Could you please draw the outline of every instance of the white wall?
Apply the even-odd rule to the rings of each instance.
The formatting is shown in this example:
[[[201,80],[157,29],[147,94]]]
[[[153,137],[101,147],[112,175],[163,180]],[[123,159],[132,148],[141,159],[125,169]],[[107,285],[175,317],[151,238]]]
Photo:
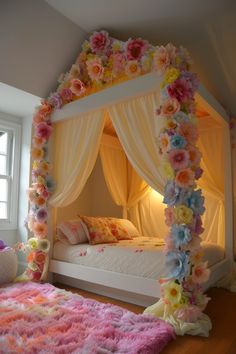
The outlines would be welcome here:
[[[40,97],[47,97],[50,91],[55,89],[57,84],[57,80],[60,74],[68,70],[75,60],[80,50],[80,46],[83,41],[85,36],[85,32],[42,0],[0,0],[0,49],[1,53],[0,60],[0,81],[36,95]]]
[[[113,201],[107,188],[103,174],[100,157],[98,158],[94,168],[81,194],[77,200],[69,206],[64,208],[58,208],[57,214],[57,218],[58,222],[71,219],[79,215],[100,216],[111,216],[121,218],[122,216],[122,208],[116,205]]]

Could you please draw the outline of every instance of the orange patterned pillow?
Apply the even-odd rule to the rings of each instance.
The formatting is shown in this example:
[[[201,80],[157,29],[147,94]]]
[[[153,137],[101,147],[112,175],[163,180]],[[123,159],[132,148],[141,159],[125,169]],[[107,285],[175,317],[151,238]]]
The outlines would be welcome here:
[[[122,221],[123,219],[109,217],[107,218],[106,218],[110,229],[112,233],[116,238],[118,240],[131,240],[132,238],[132,237],[122,223]]]
[[[89,240],[89,243],[93,245],[95,244],[108,243],[112,243],[117,242],[116,238],[112,233],[108,225],[106,218],[80,216],[80,217],[85,224],[87,228],[88,232],[87,236]]]

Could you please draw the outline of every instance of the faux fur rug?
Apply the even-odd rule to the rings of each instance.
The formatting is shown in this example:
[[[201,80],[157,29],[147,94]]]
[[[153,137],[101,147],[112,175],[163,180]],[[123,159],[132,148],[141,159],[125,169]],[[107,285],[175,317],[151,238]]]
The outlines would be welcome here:
[[[28,354],[39,353],[43,354],[50,353],[66,354],[68,353],[91,354],[125,353],[130,354],[158,354],[170,340],[174,338],[174,332],[171,326],[160,320],[153,318],[148,315],[137,315],[117,306],[102,303],[84,298],[78,295],[56,288],[49,284],[25,283],[17,283],[0,288],[0,353],[19,353]]]

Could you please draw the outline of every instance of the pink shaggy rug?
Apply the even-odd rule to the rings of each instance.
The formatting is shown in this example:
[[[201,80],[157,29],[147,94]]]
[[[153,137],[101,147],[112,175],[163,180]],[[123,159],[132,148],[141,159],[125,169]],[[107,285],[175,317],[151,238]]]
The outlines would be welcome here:
[[[122,308],[109,304],[105,304],[92,300],[86,299],[78,295],[56,288],[49,284],[23,283],[17,283],[0,288],[0,353],[19,353],[28,354],[39,353],[44,354],[49,353],[68,354],[66,353],[93,354],[123,353],[132,354],[158,354],[170,340],[174,338],[174,332],[171,326],[162,321],[147,315],[137,315]]]

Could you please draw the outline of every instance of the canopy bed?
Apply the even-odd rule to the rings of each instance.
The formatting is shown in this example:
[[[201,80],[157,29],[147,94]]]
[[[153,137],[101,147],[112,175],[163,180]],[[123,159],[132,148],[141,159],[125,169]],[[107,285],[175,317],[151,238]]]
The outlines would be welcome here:
[[[149,307],[146,311],[155,314],[173,324],[177,317],[183,324],[191,317],[189,328],[181,329],[182,324],[174,325],[176,332],[207,335],[210,328],[209,318],[201,314],[208,300],[201,292],[230,272],[233,258],[232,184],[231,161],[228,116],[220,105],[201,84],[199,88],[196,78],[189,70],[189,57],[182,47],[176,48],[169,44],[165,47],[154,47],[141,39],[131,40],[124,44],[109,37],[105,31],[91,35],[90,42],[85,42],[77,62],[63,78],[56,93],[51,96],[48,101],[42,103],[34,118],[35,131],[32,154],[34,161],[32,175],[32,188],[28,191],[31,207],[28,219],[28,227],[36,237],[29,239],[28,245],[33,251],[26,274],[30,279],[41,280],[46,278],[48,263],[50,275],[55,279],[66,276],[65,282],[74,282],[77,278],[79,287],[101,292],[139,304],[149,305],[161,297],[157,307]],[[81,193],[94,167],[99,153],[107,186],[115,203],[122,206],[124,219],[129,218],[138,229],[138,235],[116,239],[108,227],[122,228],[122,221],[109,220],[110,215],[104,220],[78,214],[79,222],[75,219],[71,229],[81,226],[91,244],[69,245],[55,240],[55,231],[60,222],[57,209],[72,205]],[[171,230],[156,227],[158,232],[144,231],[145,211],[144,202],[152,188],[164,196],[166,224]],[[53,175],[58,185],[49,202],[49,211],[41,210],[50,195],[51,181],[48,176],[49,165],[47,157],[48,149],[53,166]],[[33,262],[39,250],[38,244],[47,234],[51,244],[50,258],[44,255],[49,251],[48,244],[40,262]],[[101,231],[102,245],[96,239],[98,232],[93,229],[98,222],[108,232],[110,239],[106,242]],[[163,210],[160,199],[151,210]],[[204,213],[204,196],[206,203],[206,212],[203,216],[205,231],[202,226],[201,217]],[[200,246],[202,232],[204,257]],[[52,141],[46,145],[53,129]],[[155,279],[161,275],[160,283]],[[139,273],[138,266],[144,267]],[[160,253],[164,248],[166,255]]]

